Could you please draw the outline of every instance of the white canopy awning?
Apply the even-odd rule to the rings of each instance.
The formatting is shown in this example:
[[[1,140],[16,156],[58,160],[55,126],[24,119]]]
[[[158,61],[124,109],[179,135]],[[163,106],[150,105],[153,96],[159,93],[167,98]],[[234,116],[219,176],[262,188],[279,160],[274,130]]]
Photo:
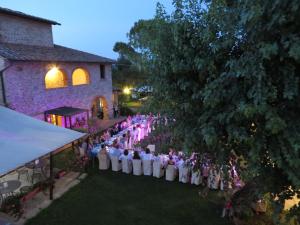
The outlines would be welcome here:
[[[86,134],[67,129],[53,125],[17,112],[7,108],[0,106],[0,176],[5,174],[33,160],[45,155],[62,147],[86,135]]]

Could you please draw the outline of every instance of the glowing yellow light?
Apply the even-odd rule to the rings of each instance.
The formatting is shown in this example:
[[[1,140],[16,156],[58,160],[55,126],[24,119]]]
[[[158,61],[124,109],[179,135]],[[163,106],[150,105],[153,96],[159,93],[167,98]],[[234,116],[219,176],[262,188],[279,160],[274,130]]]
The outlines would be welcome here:
[[[73,85],[77,85],[88,84],[89,82],[89,75],[87,71],[81,68],[77,68],[76,71],[75,69],[72,75],[72,83]]]
[[[45,83],[46,89],[55,88],[66,87],[67,85],[67,78],[62,71],[58,68],[54,66],[47,72],[47,73],[45,76]]]
[[[49,70],[47,74],[49,75],[49,79],[54,79],[56,75],[59,71],[60,70],[56,67],[54,67],[50,70]]]
[[[131,92],[130,88],[126,87],[123,89],[123,93],[127,95],[129,95]]]

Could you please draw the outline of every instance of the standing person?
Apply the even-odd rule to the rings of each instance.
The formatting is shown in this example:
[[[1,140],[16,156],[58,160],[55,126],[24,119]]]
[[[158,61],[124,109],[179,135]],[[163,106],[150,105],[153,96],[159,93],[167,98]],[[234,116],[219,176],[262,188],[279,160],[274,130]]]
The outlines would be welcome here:
[[[134,144],[138,143],[138,133],[139,133],[136,127],[134,125],[132,135],[132,139]]]
[[[138,138],[137,136],[137,141],[140,142],[144,137],[144,131],[143,127],[140,126],[142,125],[138,125],[137,128],[137,134]]]
[[[128,130],[125,137],[125,149],[132,149],[132,139],[133,141],[132,136],[129,130]]]

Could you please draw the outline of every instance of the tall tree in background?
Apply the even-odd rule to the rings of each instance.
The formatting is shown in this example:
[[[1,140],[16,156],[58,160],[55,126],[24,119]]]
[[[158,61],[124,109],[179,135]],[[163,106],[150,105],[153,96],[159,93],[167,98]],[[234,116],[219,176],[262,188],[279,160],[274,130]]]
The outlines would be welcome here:
[[[212,1],[190,0],[174,0],[174,11],[170,16],[166,13],[162,5],[158,4],[155,18],[148,20],[141,20],[136,23],[129,33],[130,42],[127,46],[139,55],[138,63],[150,75],[149,80],[154,89],[153,98],[149,104],[157,110],[173,116],[177,120],[173,132],[183,139],[186,149],[213,153],[221,161],[226,161],[232,150],[246,159],[248,166],[244,174],[248,174],[247,181],[255,183],[255,191],[251,197],[254,198],[263,193],[271,193],[275,201],[278,212],[282,210],[284,201],[300,191],[300,98],[299,87],[300,65],[300,2],[296,0],[236,0],[216,0]],[[295,215],[300,215],[299,206],[291,210]]]
[[[122,88],[126,86],[129,87],[135,87],[142,84],[146,82],[147,76],[146,74],[138,64],[138,60],[139,54],[136,53],[133,48],[126,44],[121,42],[117,42],[115,45],[113,50],[119,54],[119,57],[116,64],[113,68],[112,74],[113,80],[113,85],[119,88]]]

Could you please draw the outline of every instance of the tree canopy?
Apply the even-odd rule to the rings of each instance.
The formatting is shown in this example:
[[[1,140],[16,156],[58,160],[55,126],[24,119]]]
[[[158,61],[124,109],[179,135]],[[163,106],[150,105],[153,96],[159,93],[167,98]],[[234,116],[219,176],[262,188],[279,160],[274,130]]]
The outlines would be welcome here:
[[[115,45],[113,50],[119,54],[119,57],[116,64],[113,68],[112,74],[113,80],[113,85],[119,88],[122,88],[126,86],[128,87],[132,87],[143,84],[147,78],[147,73],[139,66],[138,59],[138,54],[136,54],[135,50],[128,45],[124,43],[118,41]]]
[[[246,159],[248,180],[259,179],[258,193],[270,192],[275,199],[278,209],[282,209],[283,200],[292,196],[300,191],[300,97],[299,88],[300,66],[300,0],[264,0],[206,0],[173,0],[174,10],[172,14],[167,14],[162,5],[158,4],[154,19],[138,21],[130,31],[127,49],[134,50],[137,64],[150,74],[149,82],[155,89],[150,103],[157,111],[171,115],[176,119],[174,133],[183,140],[186,149],[213,153],[221,161],[227,160],[232,150]]]

